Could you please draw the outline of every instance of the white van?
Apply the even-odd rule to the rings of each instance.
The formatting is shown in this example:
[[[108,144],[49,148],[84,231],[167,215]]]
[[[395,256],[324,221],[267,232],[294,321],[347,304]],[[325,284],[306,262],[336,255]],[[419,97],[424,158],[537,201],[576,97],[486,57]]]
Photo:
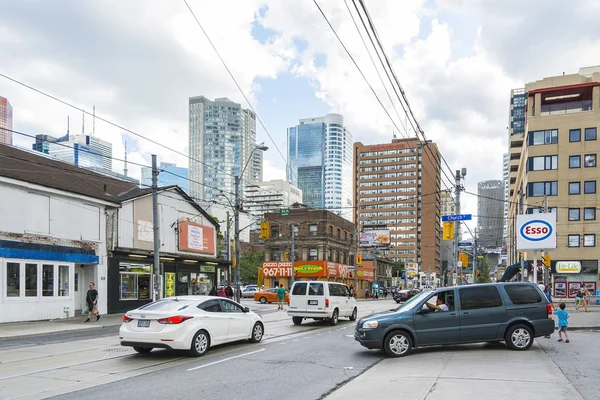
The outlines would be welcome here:
[[[350,290],[345,284],[336,282],[310,281],[295,281],[290,291],[289,302],[288,315],[292,317],[294,324],[299,325],[306,318],[311,318],[315,320],[328,320],[331,325],[336,325],[338,321],[339,317],[348,317],[351,321],[355,321],[357,317],[356,299],[350,295]]]

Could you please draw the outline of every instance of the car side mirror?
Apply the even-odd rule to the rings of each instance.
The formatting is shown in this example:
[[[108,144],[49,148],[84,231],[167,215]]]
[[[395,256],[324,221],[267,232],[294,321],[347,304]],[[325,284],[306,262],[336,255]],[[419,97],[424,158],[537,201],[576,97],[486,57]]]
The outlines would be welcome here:
[[[251,312],[250,311],[249,307],[244,307],[244,309],[243,309],[245,313]]]

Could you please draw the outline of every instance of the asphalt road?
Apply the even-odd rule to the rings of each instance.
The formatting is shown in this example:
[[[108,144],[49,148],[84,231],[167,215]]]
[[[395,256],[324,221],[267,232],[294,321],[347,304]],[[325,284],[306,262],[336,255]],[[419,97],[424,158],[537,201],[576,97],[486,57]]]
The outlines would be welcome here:
[[[94,329],[89,329],[78,331],[71,331],[52,333],[27,337],[19,337],[0,340],[0,350],[24,347],[28,347],[47,344],[57,343],[61,343],[97,338],[117,336],[119,331],[119,326],[112,327],[101,327]]]
[[[596,332],[576,331],[577,332],[569,332],[570,343],[557,343],[558,334],[552,335],[551,339],[539,338],[538,342],[544,350],[565,375],[585,400],[595,400],[600,399],[600,391],[598,381],[600,374],[600,332]]]
[[[135,396],[147,399],[230,399],[259,400],[280,398],[304,400],[321,398],[345,382],[360,374],[383,358],[383,352],[364,350],[353,338],[354,322],[342,321],[334,328],[318,322],[305,323],[319,329],[280,337],[217,356],[211,356],[210,352],[195,362],[59,396],[53,399],[77,399],[86,398],[114,400],[132,398],[132,390],[135,389]],[[156,350],[148,355],[135,355],[135,357],[147,357],[166,358],[165,351]],[[173,352],[173,358],[181,355]]]

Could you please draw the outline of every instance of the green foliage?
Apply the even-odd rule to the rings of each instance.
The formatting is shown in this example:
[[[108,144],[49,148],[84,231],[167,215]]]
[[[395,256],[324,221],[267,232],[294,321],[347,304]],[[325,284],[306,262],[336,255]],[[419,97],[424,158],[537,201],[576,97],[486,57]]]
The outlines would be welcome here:
[[[490,267],[485,257],[484,258],[480,260],[477,264],[477,271],[479,271],[479,276],[476,277],[476,283],[491,283],[491,280],[489,276],[490,271]]]
[[[250,252],[246,252],[240,256],[240,261],[239,265],[241,266],[240,273],[241,278],[242,282],[247,283],[256,283],[258,275],[258,271],[262,266],[264,259],[264,251],[254,251]]]
[[[399,262],[394,262],[392,265],[392,277],[401,276],[401,273],[405,270],[405,266],[403,262],[397,261]]]

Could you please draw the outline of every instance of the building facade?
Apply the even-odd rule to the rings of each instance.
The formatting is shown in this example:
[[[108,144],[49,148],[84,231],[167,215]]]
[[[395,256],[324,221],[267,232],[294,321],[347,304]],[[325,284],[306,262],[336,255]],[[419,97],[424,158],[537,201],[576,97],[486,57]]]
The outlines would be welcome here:
[[[552,281],[556,297],[572,297],[582,282],[595,291],[598,281],[598,261],[600,257],[596,241],[600,229],[596,219],[599,200],[597,186],[599,178],[597,158],[600,151],[600,146],[597,135],[600,124],[600,67],[581,68],[578,73],[551,77],[527,84],[524,89],[527,95],[526,131],[522,139],[523,143],[513,180],[513,160],[511,154],[511,202],[509,206],[509,255],[511,263],[520,260],[516,246],[516,224],[512,223],[520,213],[557,212],[557,249],[548,250],[552,260]],[[533,259],[532,252],[524,252],[524,258],[529,261]]]
[[[273,180],[262,182],[247,188],[245,195],[245,200],[243,205],[244,209],[253,215],[258,218],[262,218],[265,213],[274,212],[278,212],[280,208],[288,208],[295,204],[301,204],[303,201],[302,191],[285,180]]]
[[[13,110],[11,105],[9,101],[5,98],[0,96],[0,144],[13,145]]]
[[[288,128],[287,135],[288,149],[287,180],[302,191],[304,204],[314,208],[325,208],[347,219],[352,220],[351,208],[353,204],[351,171],[352,165],[352,149],[353,141],[351,133],[345,128],[343,116],[338,114],[328,114],[323,117],[300,119],[298,125]]]
[[[270,222],[270,237],[264,241],[265,258],[259,281],[263,278],[265,287],[274,287],[282,283],[288,289],[291,285],[292,264],[290,260],[292,226],[295,226],[294,243],[295,247],[294,268],[296,280],[326,280],[342,282],[349,286],[354,284],[354,256],[355,246],[354,225],[345,219],[329,211],[303,208],[290,208],[290,215],[282,216],[278,213],[266,213],[264,218]],[[357,276],[359,283],[358,290],[369,288],[374,279],[374,273],[372,268],[359,266]]]
[[[440,156],[436,145],[429,141],[425,143],[416,138],[394,139],[390,144],[364,145],[359,142],[354,144],[355,198],[355,219],[358,229],[363,231],[371,227],[384,227],[391,232],[391,246],[386,252],[388,257],[400,262],[420,264],[421,272],[440,274],[440,218],[441,199],[440,194]]]
[[[172,163],[161,162],[159,168],[159,174],[157,180],[158,186],[169,186],[176,185],[189,195],[189,171],[187,168],[179,167]],[[147,188],[152,186],[152,168],[143,167],[141,170],[141,184],[142,188]]]
[[[36,137],[36,144],[34,144],[34,149],[45,153],[56,158],[61,161],[70,163],[76,166],[101,168],[112,171],[112,144],[96,137],[82,134],[69,137],[55,140],[54,142],[46,141],[46,146],[40,143],[41,147],[38,146],[41,150],[35,147],[38,141]],[[44,142],[43,138],[40,138],[40,142]],[[47,146],[47,152],[45,152]]]
[[[503,247],[506,248],[506,243],[508,224],[508,214],[509,192],[509,185],[510,157],[508,152],[503,155],[503,175],[504,197],[504,215],[503,238]]]
[[[505,193],[503,180],[486,180],[478,183],[478,209],[477,216],[478,238],[478,246],[485,248],[501,248],[503,244],[504,218],[504,207],[505,203],[504,199]]]
[[[223,192],[233,194],[235,190],[234,176],[239,175],[246,164],[249,163],[241,179],[241,193],[248,184],[262,180],[262,155],[257,155],[257,151],[253,151],[256,145],[256,115],[251,110],[243,109],[240,104],[235,103],[226,98],[218,98],[212,101],[203,96],[189,97],[189,143],[190,163],[189,170],[190,184],[189,191],[191,196],[197,201],[204,201],[209,202],[218,200],[219,194]]]

